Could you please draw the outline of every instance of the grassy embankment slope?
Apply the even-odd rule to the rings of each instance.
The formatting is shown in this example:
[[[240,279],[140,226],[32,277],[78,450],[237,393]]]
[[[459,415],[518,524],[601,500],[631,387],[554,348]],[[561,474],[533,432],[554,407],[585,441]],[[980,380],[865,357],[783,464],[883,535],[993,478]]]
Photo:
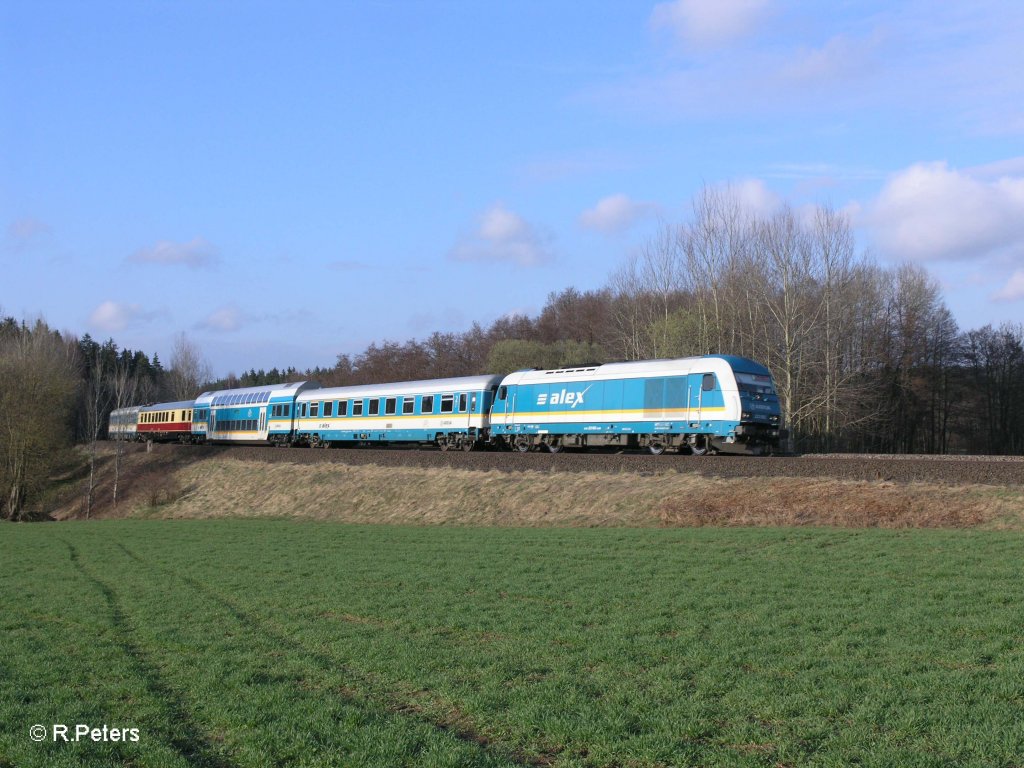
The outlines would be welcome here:
[[[842,530],[818,528],[640,530],[366,526],[269,520],[133,521],[4,526],[0,530],[0,637],[0,766],[496,765],[981,766],[1020,764],[1024,750],[1024,584],[1019,568],[1024,540],[1019,532]],[[34,744],[27,735],[31,724],[53,722],[138,727],[139,744]]]
[[[961,485],[938,483],[835,480],[830,478],[762,477],[716,478],[686,472],[687,458],[664,457],[666,467],[678,460],[681,470],[654,474],[544,471],[506,472],[418,466],[270,461],[237,458],[235,452],[204,453],[185,449],[170,449],[151,454],[135,451],[124,457],[118,509],[110,506],[112,469],[109,451],[101,459],[94,517],[219,517],[301,517],[355,523],[427,524],[510,526],[626,526],[637,527],[723,525],[820,525],[850,527],[1024,529],[1024,486]],[[82,516],[81,490],[70,492],[55,516],[61,518]],[[275,453],[275,458],[310,458],[309,452]]]

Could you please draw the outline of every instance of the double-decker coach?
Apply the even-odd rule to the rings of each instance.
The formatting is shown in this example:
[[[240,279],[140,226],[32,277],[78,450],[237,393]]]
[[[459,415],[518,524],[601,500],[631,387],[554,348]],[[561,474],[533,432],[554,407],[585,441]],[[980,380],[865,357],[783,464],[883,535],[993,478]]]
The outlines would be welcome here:
[[[492,438],[522,452],[542,447],[554,453],[566,447],[619,446],[626,448],[645,448],[657,455],[672,447],[682,453],[703,454],[709,452],[762,453],[778,443],[780,410],[770,373],[766,368],[746,358],[731,356],[705,356],[679,359],[629,362],[549,370],[531,370],[514,372],[502,380],[491,413]]]
[[[314,446],[403,443],[437,444],[442,450],[473,450],[487,439],[490,407],[501,378],[495,374],[469,377],[318,389],[302,393],[297,399],[298,412],[297,441]]]
[[[316,382],[295,382],[206,392],[196,398],[193,421],[191,427],[193,436],[200,440],[216,443],[271,444],[287,445],[292,442],[295,422],[295,399],[302,391],[320,387]]]

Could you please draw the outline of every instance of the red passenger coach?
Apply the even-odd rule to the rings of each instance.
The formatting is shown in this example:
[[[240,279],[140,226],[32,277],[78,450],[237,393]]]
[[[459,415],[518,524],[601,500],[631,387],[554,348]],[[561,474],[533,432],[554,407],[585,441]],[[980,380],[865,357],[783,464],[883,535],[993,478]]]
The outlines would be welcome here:
[[[192,416],[194,401],[181,401],[169,403],[158,403],[141,408],[138,416],[137,433],[137,438],[142,440],[190,442],[192,438]]]

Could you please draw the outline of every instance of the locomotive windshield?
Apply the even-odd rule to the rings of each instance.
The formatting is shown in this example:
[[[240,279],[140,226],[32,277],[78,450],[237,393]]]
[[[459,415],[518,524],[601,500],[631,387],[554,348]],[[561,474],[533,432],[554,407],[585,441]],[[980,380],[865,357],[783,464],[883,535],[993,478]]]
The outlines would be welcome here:
[[[742,373],[736,372],[736,378],[739,392],[757,395],[775,395],[776,393],[770,375]]]

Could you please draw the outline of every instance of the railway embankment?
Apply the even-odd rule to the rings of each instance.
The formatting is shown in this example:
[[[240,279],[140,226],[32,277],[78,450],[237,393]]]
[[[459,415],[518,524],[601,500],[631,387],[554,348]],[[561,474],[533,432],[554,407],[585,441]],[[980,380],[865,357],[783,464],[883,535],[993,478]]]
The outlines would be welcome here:
[[[113,448],[103,447],[93,513],[97,517],[156,517],[179,518],[238,517],[319,519],[368,524],[520,526],[776,526],[803,525],[900,528],[985,528],[1024,529],[1024,460],[981,457],[940,458],[875,456],[831,456],[767,458],[576,454],[445,453],[433,450],[334,450],[208,447],[156,445],[151,452],[132,444],[122,456],[117,507],[112,504]],[[73,492],[50,512],[55,519],[80,518],[83,506]]]

